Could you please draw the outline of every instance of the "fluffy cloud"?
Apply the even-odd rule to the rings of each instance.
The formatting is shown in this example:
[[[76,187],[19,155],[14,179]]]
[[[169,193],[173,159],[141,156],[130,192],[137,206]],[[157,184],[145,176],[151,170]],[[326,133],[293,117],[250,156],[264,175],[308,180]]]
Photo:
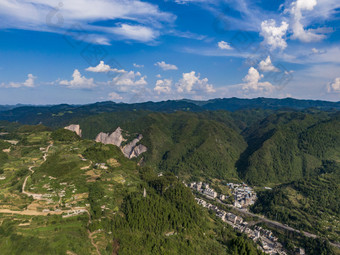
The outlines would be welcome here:
[[[109,82],[109,85],[117,86],[116,87],[119,91],[126,92],[130,90],[132,86],[133,87],[141,87],[147,85],[146,76],[142,76],[140,72],[128,71],[130,72],[126,72],[121,75],[114,78],[113,78],[112,82]]]
[[[133,63],[133,66],[137,68],[144,68],[144,65],[138,65],[140,64]]]
[[[171,91],[172,84],[172,80],[168,79],[163,79],[165,80],[158,80],[156,81],[156,85],[154,89],[154,90],[158,95],[162,93],[165,94],[169,94]]]
[[[55,1],[37,0],[23,0],[19,1],[3,0],[0,3],[0,15],[3,21],[0,25],[1,28],[11,28],[38,31],[46,31],[63,34],[73,26],[72,34],[78,34],[81,32],[87,36],[80,40],[88,40],[93,37],[92,43],[109,44],[109,41],[119,38],[135,40],[145,42],[154,40],[159,35],[159,31],[165,24],[173,23],[176,17],[170,13],[160,11],[157,5],[138,0],[98,0],[94,1],[90,0],[71,0],[60,2],[58,6]],[[108,27],[100,24],[96,21],[118,21],[122,23],[114,27]],[[130,25],[131,20],[135,25]]]
[[[100,63],[95,67],[90,67],[86,69],[86,71],[93,72],[107,72],[111,71],[111,67],[108,65],[104,64],[104,61],[100,61]]]
[[[14,88],[27,87],[31,88],[35,86],[35,81],[37,77],[33,76],[32,74],[28,74],[27,77],[27,79],[23,82],[11,82],[8,84],[1,83],[1,87]]]
[[[178,70],[178,67],[177,66],[172,64],[168,64],[163,61],[155,63],[155,66],[157,66],[161,68],[165,71],[170,70]]]
[[[324,36],[326,35],[316,33],[315,30],[310,29],[306,30],[305,30],[303,25],[301,21],[303,18],[302,11],[312,11],[317,4],[317,0],[296,0],[298,1],[292,3],[290,11],[293,20],[292,25],[293,34],[292,39],[297,39],[303,42],[308,42],[319,41],[326,37]]]
[[[231,50],[232,48],[229,43],[228,43],[224,41],[220,41],[219,43],[218,41],[218,46],[220,49],[227,50]]]
[[[242,86],[242,89],[245,93],[249,94],[254,93],[260,93],[266,95],[270,94],[274,90],[274,86],[269,82],[258,82],[264,77],[253,67],[251,67],[248,71],[248,73],[243,80],[245,82]]]
[[[272,64],[270,56],[269,56],[264,60],[262,60],[259,64],[258,68],[263,72],[279,72],[278,68],[277,68]]]
[[[338,78],[337,78],[333,81],[335,82],[330,83],[327,87],[328,93],[340,93],[340,77]]]
[[[177,91],[181,93],[186,93],[205,92],[210,93],[215,92],[215,90],[212,85],[208,83],[208,79],[207,78],[201,79],[199,73],[196,77],[196,75],[195,71],[193,71],[189,73],[184,73],[183,72],[182,77],[176,85],[177,85]]]
[[[120,70],[115,68],[111,68],[110,66],[105,64],[104,61],[100,61],[100,63],[95,67],[88,67],[86,70],[86,71],[100,73],[114,72],[119,73],[124,73],[127,71],[123,70]]]
[[[273,50],[277,48],[284,50],[287,46],[287,44],[284,38],[283,38],[286,34],[289,24],[283,21],[280,26],[276,26],[276,21],[271,19],[272,20],[266,20],[261,23],[261,30],[260,34],[264,37],[264,42],[270,46],[272,50]]]
[[[62,85],[66,86],[70,88],[76,88],[74,89],[81,88],[92,88],[96,86],[94,82],[93,78],[91,78],[87,79],[85,76],[81,76],[81,74],[78,69],[75,69],[72,76],[73,78],[73,79],[69,81],[65,80],[60,81],[59,84]]]
[[[108,99],[114,101],[118,100],[122,100],[124,98],[122,97],[118,94],[115,92],[111,92],[110,94],[109,92]]]
[[[130,39],[142,42],[148,42],[153,40],[157,37],[159,36],[159,32],[158,32],[151,28],[139,25],[120,24],[119,26],[112,28],[112,30],[115,34],[119,35],[124,39]]]

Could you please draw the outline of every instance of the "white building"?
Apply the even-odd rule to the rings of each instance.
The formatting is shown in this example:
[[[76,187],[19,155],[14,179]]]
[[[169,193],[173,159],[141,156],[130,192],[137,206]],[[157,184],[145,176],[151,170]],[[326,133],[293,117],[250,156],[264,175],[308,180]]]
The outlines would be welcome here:
[[[217,196],[217,192],[216,192],[212,189],[210,188],[206,188],[203,193],[205,195],[212,198],[216,198]]]

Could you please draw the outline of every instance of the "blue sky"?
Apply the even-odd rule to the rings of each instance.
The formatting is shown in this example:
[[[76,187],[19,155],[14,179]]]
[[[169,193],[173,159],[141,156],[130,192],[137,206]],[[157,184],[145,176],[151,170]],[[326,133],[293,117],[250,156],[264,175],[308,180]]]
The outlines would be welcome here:
[[[66,1],[42,0],[0,0],[0,104],[45,104],[68,103],[78,104],[109,100],[117,102],[137,102],[187,98],[200,100],[213,98],[232,97],[250,98],[259,97],[318,99],[340,101],[340,2],[336,0],[264,0],[148,0],[70,0]]]

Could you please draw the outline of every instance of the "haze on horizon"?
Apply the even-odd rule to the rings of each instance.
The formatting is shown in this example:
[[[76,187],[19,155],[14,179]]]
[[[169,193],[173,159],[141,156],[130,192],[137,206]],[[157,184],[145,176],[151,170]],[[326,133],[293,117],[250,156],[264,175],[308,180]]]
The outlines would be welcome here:
[[[258,97],[312,99],[340,101],[340,13],[340,2],[335,0],[282,0],[278,1],[230,0],[110,0],[79,0],[58,1],[26,0],[18,1],[4,0],[0,2],[0,37],[0,104],[56,104],[60,103],[83,104],[109,100],[127,103],[187,98],[197,100],[237,97],[242,98],[254,98]]]

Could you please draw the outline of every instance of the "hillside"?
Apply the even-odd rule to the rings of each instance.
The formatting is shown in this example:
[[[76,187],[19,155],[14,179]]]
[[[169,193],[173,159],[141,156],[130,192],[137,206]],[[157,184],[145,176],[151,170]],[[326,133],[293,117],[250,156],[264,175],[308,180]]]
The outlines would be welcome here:
[[[317,168],[321,166],[322,160],[331,159],[336,160],[340,160],[339,131],[336,127],[339,123],[337,114],[330,118],[324,113],[311,114],[295,112],[288,112],[271,115],[259,123],[245,130],[243,133],[248,143],[247,149],[242,155],[238,163],[239,172],[244,179],[249,182],[255,184],[277,184],[299,179],[303,177],[314,176],[317,172]]]
[[[269,191],[260,192],[258,200],[252,209],[253,212],[263,214],[272,219],[288,224],[291,226],[323,236],[330,240],[340,242],[339,234],[340,230],[339,220],[340,208],[340,164],[330,161],[324,162],[323,166],[319,169],[320,176],[303,179],[286,184],[281,185]]]
[[[103,114],[87,118],[80,121],[84,136],[92,139],[100,132],[113,132],[118,126],[127,132],[126,138],[130,139],[134,138],[138,133],[144,135],[141,143],[148,148],[147,152],[142,154],[143,164],[151,167],[158,171],[169,171],[181,176],[202,176],[206,178],[237,178],[237,174],[235,164],[242,152],[246,149],[246,144],[242,136],[238,133],[240,130],[232,118],[227,112],[211,113],[195,113],[179,112],[170,114],[142,112],[121,113],[123,114],[111,113]]]
[[[172,174],[165,174],[160,178],[151,169],[138,167],[136,163],[124,157],[120,150],[112,145],[105,145],[89,140],[83,140],[69,130],[58,130],[51,132],[48,128],[41,126],[21,126],[16,128],[3,125],[2,129],[8,134],[1,134],[0,189],[0,238],[1,254],[170,254],[209,254],[243,254],[242,250],[247,250],[247,254],[262,254],[255,249],[255,244],[229,227],[197,205],[190,190]],[[3,141],[10,137],[12,142]]]

